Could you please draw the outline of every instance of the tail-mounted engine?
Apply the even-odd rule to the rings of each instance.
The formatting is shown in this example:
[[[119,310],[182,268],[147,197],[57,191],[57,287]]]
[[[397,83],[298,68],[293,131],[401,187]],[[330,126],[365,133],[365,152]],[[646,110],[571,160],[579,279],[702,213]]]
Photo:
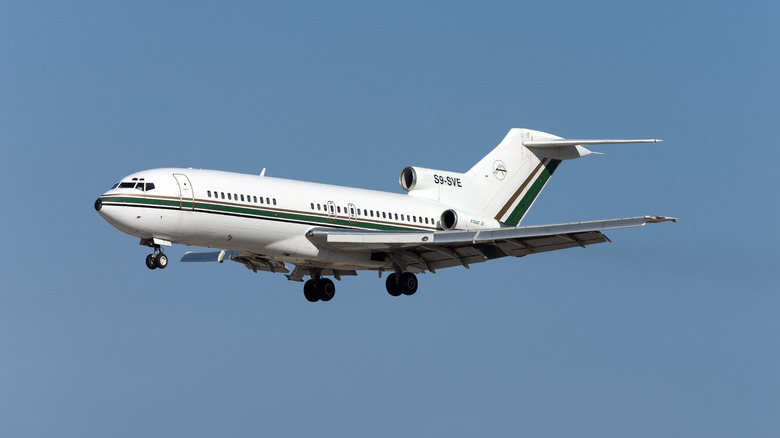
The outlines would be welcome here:
[[[457,197],[451,195],[457,195],[459,190],[463,189],[466,183],[466,175],[460,173],[416,167],[407,167],[400,173],[399,182],[402,188],[407,191],[410,195],[440,201],[445,200],[442,198],[448,198]],[[443,193],[448,193],[449,196],[442,196]]]
[[[441,227],[447,230],[470,230],[479,229],[498,228],[502,226],[497,220],[490,218],[485,218],[471,213],[459,211],[452,209],[448,209],[441,214],[440,221]]]

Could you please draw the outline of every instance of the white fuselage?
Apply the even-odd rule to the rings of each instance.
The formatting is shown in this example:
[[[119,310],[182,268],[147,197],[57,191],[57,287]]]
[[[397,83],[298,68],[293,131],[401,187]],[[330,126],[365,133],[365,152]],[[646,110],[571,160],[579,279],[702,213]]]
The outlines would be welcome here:
[[[305,237],[308,230],[322,227],[373,230],[440,230],[439,218],[448,206],[436,201],[400,194],[211,170],[167,168],[142,171],[123,178],[120,183],[100,197],[99,214],[117,229],[142,239],[158,239],[172,243],[250,252],[273,257],[277,260],[297,264],[317,265],[319,260],[331,267],[335,264],[344,269],[381,269],[387,265],[386,260],[372,260],[370,253],[337,253],[319,248]]]

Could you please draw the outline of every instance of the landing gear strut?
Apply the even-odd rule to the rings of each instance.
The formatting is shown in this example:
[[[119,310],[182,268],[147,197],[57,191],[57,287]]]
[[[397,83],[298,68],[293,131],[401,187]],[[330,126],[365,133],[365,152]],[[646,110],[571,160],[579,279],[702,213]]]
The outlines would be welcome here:
[[[146,257],[146,265],[149,269],[153,270],[157,268],[162,269],[166,268],[168,264],[168,259],[166,255],[161,250],[160,246],[154,246],[154,252]]]
[[[316,274],[313,278],[305,282],[304,287],[304,294],[306,299],[311,302],[323,301],[326,302],[331,300],[335,294],[335,285],[331,279],[323,278]]]
[[[391,296],[400,296],[401,294],[408,295],[412,295],[418,290],[418,282],[415,274],[408,272],[404,272],[399,274],[393,273],[388,276],[386,282],[386,289]]]

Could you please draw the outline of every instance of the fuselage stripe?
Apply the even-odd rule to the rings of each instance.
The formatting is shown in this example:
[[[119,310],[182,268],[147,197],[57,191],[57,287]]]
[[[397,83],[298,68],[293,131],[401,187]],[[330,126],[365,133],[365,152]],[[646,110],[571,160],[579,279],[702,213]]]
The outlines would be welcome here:
[[[149,208],[159,208],[169,210],[176,210],[225,215],[238,217],[264,219],[277,221],[299,223],[316,226],[331,226],[341,228],[366,229],[392,231],[404,231],[435,230],[435,227],[423,227],[401,226],[380,222],[367,222],[361,218],[354,220],[323,215],[313,215],[294,210],[276,209],[266,209],[250,208],[233,204],[221,203],[217,204],[204,202],[196,200],[194,204],[190,201],[182,201],[178,198],[164,197],[159,198],[127,196],[108,196],[100,198],[104,206],[131,206]]]

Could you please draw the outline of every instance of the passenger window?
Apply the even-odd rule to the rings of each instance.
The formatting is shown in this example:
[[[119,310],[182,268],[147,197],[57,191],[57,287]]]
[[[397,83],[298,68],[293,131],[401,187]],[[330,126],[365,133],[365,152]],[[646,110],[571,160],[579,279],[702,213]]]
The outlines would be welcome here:
[[[211,192],[209,189],[207,192],[208,197],[210,198],[211,196]]]
[[[242,193],[240,196],[241,201],[244,202],[244,196]]]
[[[267,204],[270,204],[270,198],[266,197],[265,199]]]
[[[229,192],[228,194],[227,197],[228,195],[228,200],[232,200],[231,195]]]
[[[314,210],[315,206],[314,208],[314,203],[311,203],[311,209]]]
[[[374,217],[374,211],[372,210],[370,210],[370,216],[373,217]]]
[[[425,221],[425,223],[428,224],[429,222],[428,223],[428,219],[426,216]]]
[[[277,204],[276,199],[277,198],[273,198],[273,205],[276,205]]]
[[[264,204],[264,199],[265,198],[261,197],[258,199],[260,200],[260,204]]]
[[[382,217],[385,218],[386,218],[386,213],[384,212],[382,212]]]
[[[337,206],[337,212],[340,213],[341,213],[341,207],[339,206]]]
[[[257,197],[255,196],[253,196],[253,200],[255,204],[258,202]]]
[[[321,204],[318,203],[317,206],[317,210],[320,211],[321,211]]]

